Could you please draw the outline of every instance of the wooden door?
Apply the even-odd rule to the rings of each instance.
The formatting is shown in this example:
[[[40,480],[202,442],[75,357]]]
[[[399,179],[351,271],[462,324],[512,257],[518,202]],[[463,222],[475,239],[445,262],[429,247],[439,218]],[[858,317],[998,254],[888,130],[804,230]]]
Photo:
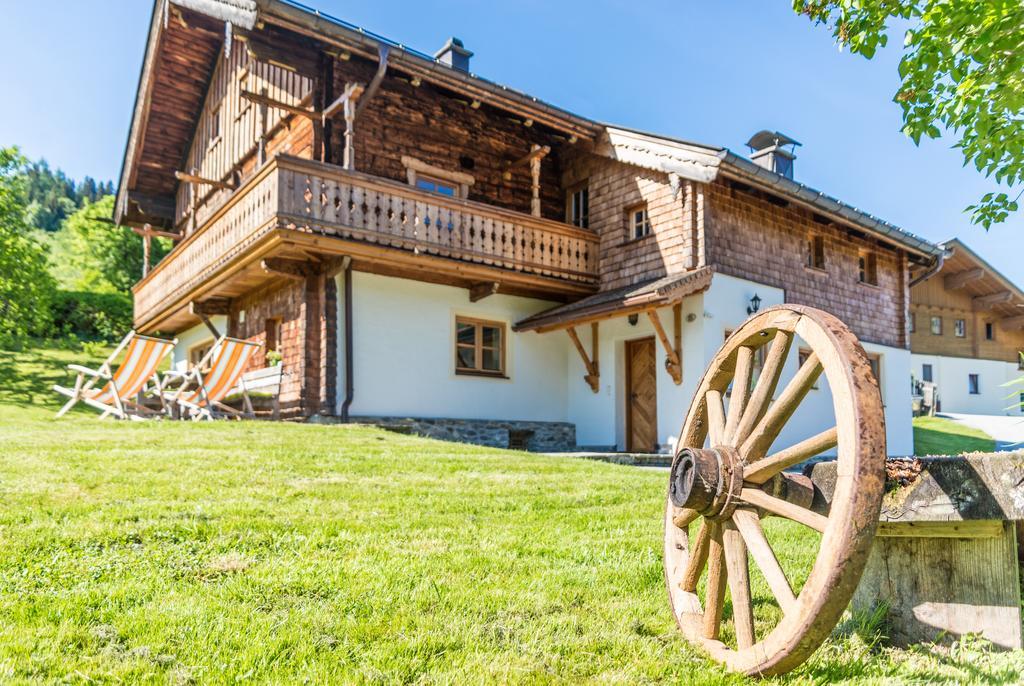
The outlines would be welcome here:
[[[658,448],[656,379],[656,350],[655,337],[627,342],[625,350],[626,356],[627,426],[627,449],[631,452],[656,452]]]

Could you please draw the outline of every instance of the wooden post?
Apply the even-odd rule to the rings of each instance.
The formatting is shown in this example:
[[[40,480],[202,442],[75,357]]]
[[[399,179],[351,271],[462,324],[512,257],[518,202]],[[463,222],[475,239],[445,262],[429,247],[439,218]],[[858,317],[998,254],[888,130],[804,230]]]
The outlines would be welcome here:
[[[143,256],[142,275],[144,279],[147,276],[150,270],[151,260],[151,233],[147,232],[143,234]],[[145,226],[148,230],[149,225]]]
[[[533,156],[530,161],[530,165],[532,180],[531,214],[535,217],[541,217],[540,184],[541,156]]]
[[[266,143],[267,145],[267,129],[268,107],[265,101],[258,102],[258,122],[259,132],[258,157],[260,167],[266,162],[267,156]],[[260,92],[261,97],[266,98],[268,92],[265,86]]]
[[[529,153],[514,162],[506,163],[503,177],[508,181],[511,177],[511,170],[520,166],[528,165],[531,172],[532,181],[531,214],[536,217],[541,217],[540,184],[541,161],[550,151],[550,147],[533,144]]]

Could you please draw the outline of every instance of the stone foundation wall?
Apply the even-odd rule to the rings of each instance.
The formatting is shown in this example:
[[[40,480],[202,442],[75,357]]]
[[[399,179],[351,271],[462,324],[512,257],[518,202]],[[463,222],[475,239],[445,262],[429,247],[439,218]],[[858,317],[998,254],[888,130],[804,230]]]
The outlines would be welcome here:
[[[353,417],[352,422],[376,425],[386,429],[442,440],[467,443],[498,448],[516,448],[536,452],[561,452],[574,450],[576,442],[575,424],[563,422],[542,422],[432,418],[364,417]]]

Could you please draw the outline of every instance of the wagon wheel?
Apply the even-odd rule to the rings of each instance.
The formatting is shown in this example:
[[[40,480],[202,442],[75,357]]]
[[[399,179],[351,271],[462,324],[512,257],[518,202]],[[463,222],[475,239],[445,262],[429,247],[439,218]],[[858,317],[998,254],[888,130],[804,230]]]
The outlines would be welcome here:
[[[834,316],[809,307],[782,306],[768,309],[748,320],[725,343],[709,365],[687,414],[671,472],[665,519],[664,565],[671,606],[684,636],[731,669],[753,676],[785,673],[807,660],[834,628],[859,583],[876,528],[884,486],[885,430],[880,394],[864,350],[850,330]],[[800,589],[791,587],[795,574],[786,572],[761,526],[765,516],[783,517],[822,533],[812,570]],[[832,395],[836,426],[792,445],[771,451],[774,442],[823,371]],[[813,497],[813,488],[806,477],[781,474],[783,470],[836,446],[838,455],[837,481],[829,510]],[[748,555],[755,562],[783,615],[774,626],[755,628]],[[780,376],[796,336],[809,352],[791,380],[776,394]],[[727,586],[731,595],[734,645],[726,645],[721,636]],[[703,602],[698,589],[705,567],[707,571]],[[763,354],[762,372],[754,379],[754,367]]]

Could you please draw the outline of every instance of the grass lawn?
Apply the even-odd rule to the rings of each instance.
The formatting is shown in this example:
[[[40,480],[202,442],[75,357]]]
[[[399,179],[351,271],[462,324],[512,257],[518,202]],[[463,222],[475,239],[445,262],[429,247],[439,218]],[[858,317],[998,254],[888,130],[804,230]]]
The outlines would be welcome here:
[[[938,417],[916,417],[914,421],[914,436],[915,454],[920,455],[954,455],[971,452],[992,452],[996,446],[994,440],[986,433],[951,420]]]
[[[39,355],[0,353],[0,501],[0,682],[135,683],[548,683],[585,682],[700,684],[744,683],[689,647],[674,626],[663,585],[661,565],[661,516],[666,474],[662,471],[448,444],[368,428],[261,423],[100,423],[87,411],[53,422],[58,399],[43,389],[76,354],[46,350]],[[991,653],[968,640],[942,653],[922,648],[903,651],[874,646],[848,620],[810,662],[780,683],[1019,683],[1024,653]],[[774,521],[769,532],[787,565],[806,565],[810,533]],[[770,607],[769,591],[755,575],[755,605]]]

